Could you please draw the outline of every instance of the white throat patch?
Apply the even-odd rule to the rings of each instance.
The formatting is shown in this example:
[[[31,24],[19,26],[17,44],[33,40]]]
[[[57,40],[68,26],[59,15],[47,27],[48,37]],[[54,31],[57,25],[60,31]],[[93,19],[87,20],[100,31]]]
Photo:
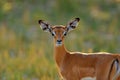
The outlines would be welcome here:
[[[96,80],[96,77],[85,77],[80,80]]]
[[[58,47],[62,45],[62,43],[56,43],[57,48]]]

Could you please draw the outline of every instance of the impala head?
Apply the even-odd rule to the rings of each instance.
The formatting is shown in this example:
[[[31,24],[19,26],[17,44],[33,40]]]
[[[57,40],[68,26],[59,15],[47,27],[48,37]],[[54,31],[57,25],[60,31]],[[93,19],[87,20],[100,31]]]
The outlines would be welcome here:
[[[58,46],[62,45],[62,43],[64,39],[64,38],[67,34],[68,32],[76,28],[80,19],[79,18],[75,18],[75,19],[68,23],[67,26],[57,25],[55,26],[51,26],[47,23],[42,20],[40,20],[38,21],[40,25],[40,27],[41,27],[43,31],[49,32],[54,38],[55,40],[56,46]]]

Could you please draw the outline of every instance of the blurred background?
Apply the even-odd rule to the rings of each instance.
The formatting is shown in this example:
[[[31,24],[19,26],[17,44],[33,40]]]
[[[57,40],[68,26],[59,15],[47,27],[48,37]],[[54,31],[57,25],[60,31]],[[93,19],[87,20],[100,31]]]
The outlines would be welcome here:
[[[53,39],[51,35],[42,31],[39,26],[38,21],[40,19],[42,19],[46,21],[52,25],[66,25],[70,20],[75,18],[77,17],[81,18],[81,20],[79,26],[73,31],[68,34],[65,40],[65,45],[68,50],[72,51],[91,52],[95,52],[104,51],[112,53],[120,53],[120,0],[0,0],[0,80],[60,80],[58,74],[58,73],[53,55]]]

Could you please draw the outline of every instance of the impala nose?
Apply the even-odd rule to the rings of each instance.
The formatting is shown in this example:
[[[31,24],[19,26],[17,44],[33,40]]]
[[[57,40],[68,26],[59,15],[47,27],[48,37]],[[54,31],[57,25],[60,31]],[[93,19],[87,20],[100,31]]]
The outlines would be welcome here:
[[[62,44],[62,40],[57,40],[56,45],[57,46],[61,46]]]
[[[58,43],[59,41],[59,43],[63,41],[61,40],[57,40]]]

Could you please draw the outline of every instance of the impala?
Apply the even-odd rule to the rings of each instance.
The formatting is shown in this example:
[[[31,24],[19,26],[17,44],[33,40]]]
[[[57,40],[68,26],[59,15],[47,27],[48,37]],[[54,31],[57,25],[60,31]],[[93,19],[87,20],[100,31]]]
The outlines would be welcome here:
[[[112,54],[104,52],[93,53],[89,53],[75,52],[71,52],[66,49],[64,45],[64,39],[67,34],[67,33],[76,28],[80,20],[79,18],[75,18],[75,19],[69,22],[66,26],[60,25],[58,25],[52,26],[42,20],[40,20],[38,21],[42,30],[50,33],[54,38],[54,49],[55,59],[58,69],[60,75],[63,80],[120,80],[120,55],[118,54]]]

